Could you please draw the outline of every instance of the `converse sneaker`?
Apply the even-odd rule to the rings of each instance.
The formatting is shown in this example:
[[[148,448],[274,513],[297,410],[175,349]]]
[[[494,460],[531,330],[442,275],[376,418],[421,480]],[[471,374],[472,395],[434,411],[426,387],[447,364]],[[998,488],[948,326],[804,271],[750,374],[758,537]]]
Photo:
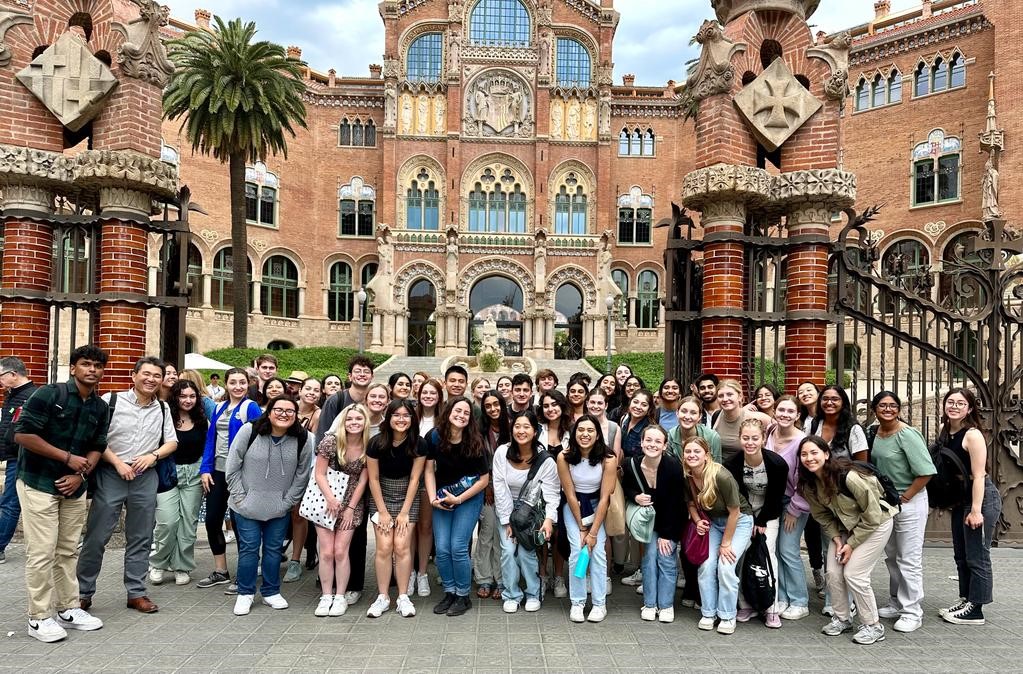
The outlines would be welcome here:
[[[431,591],[428,573],[422,573],[417,575],[416,580],[418,597],[426,597],[430,595]]]
[[[537,598],[527,598],[525,602],[525,612],[534,612],[539,611],[541,605],[541,601]]]
[[[519,602],[511,600],[505,600],[503,603],[502,608],[504,612],[510,614],[518,612]]]
[[[390,609],[390,600],[386,595],[380,594],[367,610],[367,617],[377,618],[381,617],[383,613]]]
[[[60,641],[67,638],[67,632],[52,618],[48,618],[41,620],[28,620],[28,635],[42,642],[49,643]]]
[[[334,599],[334,595],[322,595],[314,611],[314,616],[319,617],[327,617]]]
[[[667,608],[661,609],[658,612],[658,621],[662,623],[674,623],[674,611],[672,606]]]
[[[891,605],[886,606],[878,609],[878,614],[880,618],[887,619],[892,619],[894,620],[900,618],[901,612],[895,607]]]
[[[273,609],[278,610],[287,609],[289,605],[286,599],[278,593],[273,595],[263,597],[262,602]]]
[[[873,625],[862,625],[853,637],[853,641],[858,644],[864,645],[868,645],[885,640],[885,626],[879,622]]]
[[[600,623],[607,617],[607,610],[605,606],[601,605],[602,606],[593,606],[587,617],[587,620],[592,623]]]
[[[569,617],[570,621],[577,623],[581,623],[585,622],[584,609],[583,605],[572,605],[570,610]]]
[[[652,621],[656,620],[657,616],[657,609],[654,607],[644,606],[641,608],[641,612],[640,616],[642,620],[647,621]]]
[[[966,601],[957,610],[948,612],[942,615],[943,620],[952,624],[975,625],[985,625],[985,620],[981,605]]]
[[[335,595],[328,611],[328,617],[339,617],[344,615],[348,608],[348,604],[343,595]]]
[[[164,570],[156,568],[151,568],[149,574],[149,581],[155,585],[163,584],[164,580]]]
[[[63,628],[84,631],[93,631],[103,628],[103,623],[100,619],[77,607],[57,612],[56,622]]]
[[[406,618],[415,616],[416,610],[408,595],[406,594],[400,594],[397,600],[397,611],[399,615]]]
[[[700,619],[698,626],[699,630],[709,631],[715,629],[716,619],[713,615],[709,617],[705,616]]]
[[[556,598],[564,598],[568,596],[568,592],[564,578],[560,576],[554,577],[553,588],[553,593]]]
[[[197,582],[196,586],[203,589],[219,585],[230,583],[230,576],[227,571],[215,570],[206,577]]]
[[[191,581],[190,573],[183,571],[175,571],[175,585],[180,586],[188,585]]]
[[[828,636],[838,636],[852,629],[853,626],[851,622],[834,617],[829,623],[822,628],[821,633]]]
[[[643,575],[641,569],[637,569],[634,573],[628,576],[622,578],[621,583],[628,586],[637,586],[642,584],[643,580]]]
[[[239,594],[236,599],[235,605],[233,611],[235,616],[243,616],[249,614],[254,600],[254,595],[241,595]]]
[[[721,619],[717,626],[717,633],[725,635],[729,635],[734,633],[736,628],[736,619]]]
[[[967,599],[960,597],[956,603],[951,606],[947,608],[943,608],[938,611],[939,615],[942,616],[946,614],[946,613],[958,611],[967,601]]]

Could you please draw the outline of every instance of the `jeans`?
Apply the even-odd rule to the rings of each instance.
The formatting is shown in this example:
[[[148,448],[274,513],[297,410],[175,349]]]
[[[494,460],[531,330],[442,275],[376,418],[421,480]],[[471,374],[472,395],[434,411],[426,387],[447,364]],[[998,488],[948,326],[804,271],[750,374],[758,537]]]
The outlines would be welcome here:
[[[645,544],[645,551],[642,561],[643,585],[644,606],[661,609],[672,608],[674,600],[678,570],[676,550],[678,545],[675,541],[671,541],[670,553],[666,555],[661,553],[658,546],[658,538],[655,533],[649,543]]]
[[[483,495],[482,491],[451,510],[436,508],[432,511],[435,549],[435,562],[445,593],[453,593],[463,597],[468,595],[471,589],[472,569],[469,552],[473,531],[479,518],[483,503]]]
[[[11,540],[18,524],[21,511],[16,485],[17,471],[17,458],[7,459],[3,493],[0,497],[0,552],[4,552]]]
[[[280,593],[280,567],[283,556],[283,543],[290,518],[290,511],[280,517],[265,521],[249,519],[237,513],[233,513],[234,524],[239,548],[236,579],[239,595],[254,595],[257,575],[257,567],[260,563],[260,549],[262,549],[262,581],[259,593],[264,597],[272,596]]]
[[[924,536],[929,510],[928,495],[926,489],[922,489],[907,503],[902,504],[901,511],[894,516],[893,532],[885,548],[886,564],[889,574],[889,605],[899,610],[901,614],[919,619],[923,618],[922,602],[924,595],[924,584],[922,563]]]
[[[561,513],[565,526],[570,552],[568,561],[569,587],[569,594],[572,605],[584,606],[586,599],[586,578],[577,578],[574,572],[581,549],[579,526],[567,503]],[[592,606],[605,606],[608,580],[606,552],[605,548],[606,536],[604,525],[597,530],[597,541],[591,551],[588,569],[590,584]]]
[[[504,600],[517,602],[521,601],[524,594],[527,599],[536,599],[540,597],[541,585],[538,568],[538,559],[535,551],[526,550],[519,544],[514,537],[507,537],[504,526],[498,525],[501,549],[501,573],[504,585],[502,596]],[[525,583],[525,594],[520,588],[519,584],[520,576]]]
[[[981,511],[984,520],[983,527],[974,529],[966,525],[965,518],[970,509],[970,504],[954,507],[951,512],[951,529],[955,562],[958,572],[960,596],[977,605],[992,603],[993,575],[990,554],[990,549],[995,525],[1001,513],[1001,499],[990,478],[985,478],[985,488]]]
[[[753,526],[753,516],[740,514],[730,545],[736,561],[727,563],[719,558],[719,550],[727,522],[727,517],[717,517],[710,520],[709,537],[710,556],[699,568],[698,577],[701,599],[701,610],[703,617],[712,618],[716,616],[724,620],[732,620],[736,617],[739,588],[739,579],[737,573],[737,563],[749,545]]]
[[[777,542],[777,558],[778,562],[776,570],[777,586],[777,603],[797,607],[807,607],[809,599],[805,569],[800,550],[800,540],[809,517],[809,513],[804,513],[798,518],[792,531],[785,531],[783,514]]]

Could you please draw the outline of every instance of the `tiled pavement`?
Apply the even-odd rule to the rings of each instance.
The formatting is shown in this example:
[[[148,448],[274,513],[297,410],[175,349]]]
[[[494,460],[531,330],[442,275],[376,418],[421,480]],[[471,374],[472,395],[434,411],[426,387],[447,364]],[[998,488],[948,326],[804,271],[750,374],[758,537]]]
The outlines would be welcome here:
[[[539,613],[505,615],[496,601],[476,602],[468,615],[451,619],[432,615],[430,599],[415,599],[419,616],[405,620],[391,611],[378,620],[366,618],[367,596],[341,618],[316,618],[311,614],[318,598],[313,575],[307,572],[300,582],[283,586],[292,608],[279,612],[257,604],[249,617],[232,616],[233,598],[223,595],[222,587],[206,590],[171,583],[152,588],[150,596],[161,606],[158,614],[142,615],[126,610],[120,582],[121,550],[109,551],[93,610],[106,624],[98,633],[72,632],[66,642],[41,644],[26,635],[22,545],[9,547],[7,564],[0,566],[2,621],[0,672],[264,672],[562,672],[714,671],[936,672],[1019,671],[1023,617],[1015,611],[1023,598],[1022,550],[994,551],[997,603],[987,609],[988,626],[958,627],[942,623],[935,611],[956,599],[951,550],[942,547],[926,549],[926,616],[923,628],[910,636],[889,631],[887,641],[868,647],[854,645],[847,635],[831,639],[818,633],[824,621],[815,610],[809,618],[770,631],[757,622],[741,625],[731,637],[697,631],[695,611],[679,609],[675,624],[644,623],[639,618],[640,597],[619,583],[609,601],[609,618],[602,624],[572,624],[567,620],[568,600],[549,599]],[[886,587],[883,565],[875,572],[875,588]],[[197,551],[205,572],[208,548]]]

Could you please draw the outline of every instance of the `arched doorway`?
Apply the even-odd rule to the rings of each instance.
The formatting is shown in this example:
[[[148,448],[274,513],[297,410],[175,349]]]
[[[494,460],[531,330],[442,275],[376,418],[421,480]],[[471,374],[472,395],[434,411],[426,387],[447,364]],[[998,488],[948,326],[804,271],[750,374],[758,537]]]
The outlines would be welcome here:
[[[506,356],[522,356],[523,326],[522,322],[523,300],[523,292],[518,283],[504,276],[489,276],[478,281],[471,289],[469,301],[472,318],[469,325],[468,343],[470,356],[478,352],[484,322],[491,317],[495,320],[498,330],[498,344]]]
[[[555,331],[554,350],[556,359],[578,359],[584,356],[582,315],[583,311],[583,294],[574,284],[566,283],[558,288],[555,298]]]
[[[409,291],[407,306],[409,311],[407,345],[407,355],[413,357],[431,357],[435,355],[436,339],[436,330],[435,313],[437,301],[435,285],[427,279],[420,279],[413,284]]]

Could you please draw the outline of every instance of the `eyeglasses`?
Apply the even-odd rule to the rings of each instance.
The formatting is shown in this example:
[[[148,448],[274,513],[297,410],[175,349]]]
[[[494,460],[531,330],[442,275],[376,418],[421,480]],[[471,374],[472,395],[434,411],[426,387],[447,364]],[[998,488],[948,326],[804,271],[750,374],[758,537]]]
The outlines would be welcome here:
[[[391,418],[395,420],[400,420],[407,421],[411,420],[411,415],[407,414],[393,414]]]
[[[272,413],[278,416],[286,417],[290,417],[296,414],[295,410],[287,409],[276,408],[272,410]]]
[[[13,371],[2,371],[4,372],[0,372],[0,377],[13,373]]]
[[[945,406],[950,408],[959,409],[964,409],[968,407],[969,403],[965,401],[949,400],[945,402]]]
[[[899,410],[900,406],[896,403],[880,403],[875,407],[879,410]]]
[[[822,397],[820,400],[825,403],[841,403],[842,399],[838,397]]]

